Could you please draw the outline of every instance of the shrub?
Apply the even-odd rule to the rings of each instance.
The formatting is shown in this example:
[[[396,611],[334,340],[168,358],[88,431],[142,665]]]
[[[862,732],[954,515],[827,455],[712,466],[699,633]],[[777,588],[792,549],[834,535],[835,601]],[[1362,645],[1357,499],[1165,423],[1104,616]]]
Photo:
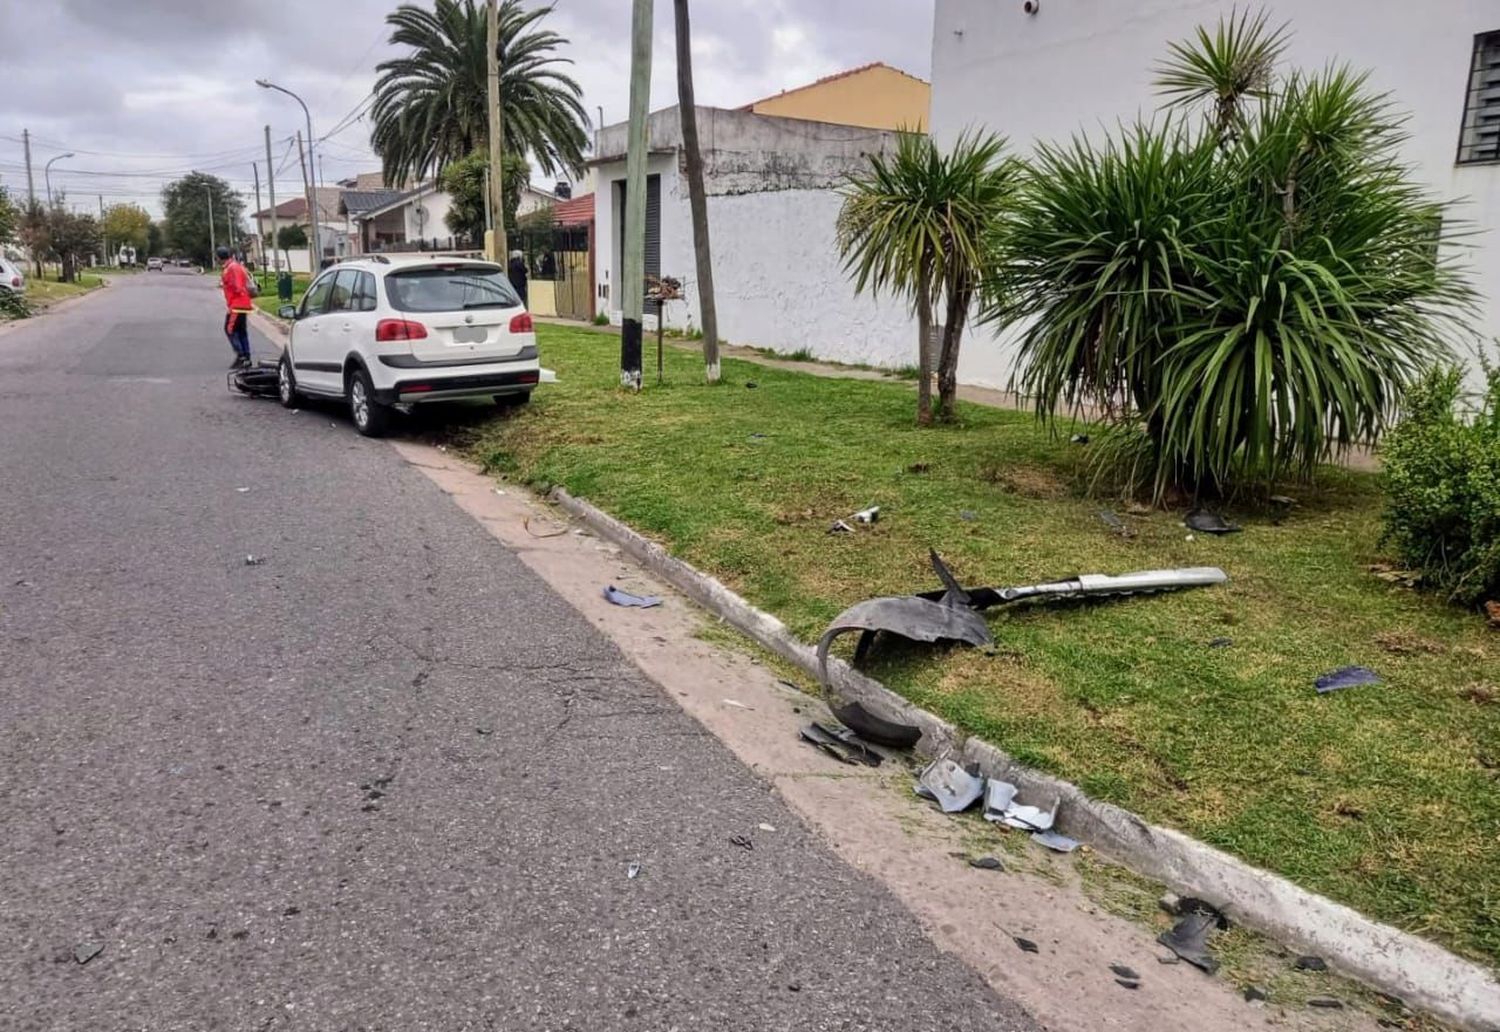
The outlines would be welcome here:
[[[1430,373],[1408,392],[1404,417],[1387,437],[1383,450],[1386,497],[1384,541],[1394,545],[1404,565],[1422,573],[1424,582],[1446,591],[1453,600],[1469,604],[1500,598],[1500,370],[1485,362],[1486,390],[1476,404],[1462,395],[1463,371],[1454,367]]]
[[[30,317],[33,313],[33,309],[23,293],[6,289],[0,291],[0,316],[9,319],[22,319]]]
[[[1018,384],[1044,415],[1078,405],[1093,405],[1150,439],[1149,472],[1158,496],[1173,487],[1216,492],[1232,483],[1306,474],[1329,455],[1376,439],[1396,411],[1403,389],[1451,354],[1450,342],[1462,336],[1471,291],[1442,241],[1455,230],[1400,162],[1403,116],[1358,73],[1339,67],[1273,74],[1286,34],[1244,14],[1175,47],[1157,82],[1175,106],[1204,105],[1206,119],[1168,113],[1097,139],[1041,146],[1015,201],[1006,208],[991,241],[985,317],[1019,327]]]

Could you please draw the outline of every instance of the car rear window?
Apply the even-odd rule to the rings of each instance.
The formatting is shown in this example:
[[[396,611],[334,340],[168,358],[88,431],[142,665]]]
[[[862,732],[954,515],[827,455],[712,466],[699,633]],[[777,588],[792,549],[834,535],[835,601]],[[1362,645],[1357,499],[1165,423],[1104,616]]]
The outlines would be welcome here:
[[[461,311],[466,309],[515,307],[521,304],[519,297],[500,268],[488,265],[427,267],[388,274],[385,281],[389,304],[398,311],[415,312]]]

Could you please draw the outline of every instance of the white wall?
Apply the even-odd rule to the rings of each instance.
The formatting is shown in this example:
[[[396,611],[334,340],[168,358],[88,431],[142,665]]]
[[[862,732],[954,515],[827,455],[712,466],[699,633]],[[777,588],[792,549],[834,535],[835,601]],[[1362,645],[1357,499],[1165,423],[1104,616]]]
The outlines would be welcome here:
[[[453,235],[446,222],[446,217],[451,207],[451,195],[444,191],[437,190],[411,198],[402,208],[407,240],[444,240]],[[422,214],[418,214],[418,207],[422,208]]]
[[[1045,0],[1037,16],[1025,15],[1020,0],[936,0],[933,42],[932,132],[940,143],[949,143],[965,128],[985,125],[1008,137],[1014,147],[1025,152],[1035,141],[1064,139],[1080,129],[1093,134],[1159,106],[1151,83],[1153,66],[1165,53],[1167,42],[1186,38],[1198,24],[1213,26],[1220,16],[1248,6],[1241,0]],[[1412,113],[1406,156],[1438,198],[1464,201],[1454,214],[1483,231],[1469,260],[1486,303],[1480,329],[1491,337],[1500,335],[1500,167],[1454,164],[1475,34],[1500,30],[1500,0],[1265,0],[1272,22],[1290,21],[1293,33],[1287,63],[1313,69],[1337,59],[1370,73],[1373,87],[1390,92],[1398,106]]]

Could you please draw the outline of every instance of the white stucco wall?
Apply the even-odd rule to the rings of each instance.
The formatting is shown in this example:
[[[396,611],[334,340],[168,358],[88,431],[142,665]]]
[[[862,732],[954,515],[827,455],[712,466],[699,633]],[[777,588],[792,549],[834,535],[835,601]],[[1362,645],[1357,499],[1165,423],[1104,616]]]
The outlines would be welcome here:
[[[415,196],[402,207],[407,241],[426,240],[446,240],[452,233],[445,220],[451,206],[451,195],[441,190]],[[418,214],[419,206],[423,211]]]
[[[1038,140],[1061,140],[1080,130],[1092,133],[1156,109],[1152,69],[1171,41],[1186,38],[1198,24],[1212,26],[1243,0],[1042,0],[1038,15],[1027,15],[1020,0],[936,0],[933,40],[932,132],[940,143],[950,143],[964,128],[986,126],[1008,137],[1014,148],[1025,153]],[[1272,22],[1289,21],[1293,33],[1287,63],[1313,69],[1335,59],[1370,73],[1371,83],[1412,115],[1405,152],[1420,178],[1442,199],[1462,201],[1454,214],[1479,230],[1469,257],[1475,283],[1486,297],[1479,328],[1489,337],[1500,336],[1500,165],[1455,165],[1474,35],[1500,29],[1500,0],[1265,0]]]

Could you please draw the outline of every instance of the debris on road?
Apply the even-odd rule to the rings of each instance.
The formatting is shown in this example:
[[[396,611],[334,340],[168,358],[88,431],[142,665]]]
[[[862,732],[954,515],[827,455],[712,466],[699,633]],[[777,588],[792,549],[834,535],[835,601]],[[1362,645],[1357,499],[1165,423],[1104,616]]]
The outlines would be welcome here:
[[[765,822],[762,822],[758,825],[758,829],[767,832],[775,833],[776,829],[773,825]]]
[[[1039,954],[1039,947],[1034,941],[1020,936],[1013,936],[1013,940],[1017,946],[1024,952],[1034,954]]]
[[[655,596],[639,596],[619,589],[613,585],[609,585],[603,591],[603,597],[612,604],[623,607],[632,608],[649,608],[660,606],[663,602],[662,598]]]
[[[1004,871],[1005,867],[999,859],[991,855],[987,855],[971,859],[968,862],[970,867],[985,870],[995,870]]]
[[[936,801],[945,813],[962,812],[975,803],[985,791],[985,778],[971,774],[953,760],[944,758],[935,761],[927,766],[920,775],[915,791],[918,796]]]
[[[1234,644],[1234,640],[1229,637],[1220,636],[1212,639],[1207,643],[1209,648],[1217,649],[1228,648]]]
[[[642,871],[642,865],[638,862],[633,861],[628,864],[626,872],[627,879],[632,880],[636,879]]]
[[[881,510],[879,505],[874,505],[853,514],[852,518],[855,522],[868,525],[878,522]]]
[[[568,530],[567,526],[560,526],[545,532],[540,532],[533,530],[531,524],[532,516],[528,515],[523,519],[523,527],[532,537],[539,538],[548,538],[562,536],[567,534]]]
[[[727,706],[748,711],[753,711],[753,708],[737,700],[730,698],[723,698],[722,703]]]
[[[1270,998],[1266,990],[1255,985],[1251,985],[1244,988],[1243,995],[1244,999],[1248,1002],[1255,1002],[1266,1001]]]
[[[840,533],[853,533],[854,528],[844,520],[841,519],[834,522],[829,529],[829,534]]]
[[[1378,674],[1366,667],[1360,666],[1345,666],[1321,675],[1314,680],[1317,693],[1322,694],[1358,686],[1382,684]]]
[[[1054,801],[1051,810],[1017,803],[1016,798],[1019,791],[1015,785],[996,779],[988,781],[983,815],[985,820],[1021,830],[1035,832],[1049,831],[1054,821],[1058,802]]]
[[[1320,1009],[1341,1009],[1345,1006],[1342,1001],[1332,997],[1322,996],[1308,998],[1306,1002],[1309,1007]]]
[[[747,851],[754,851],[754,843],[748,836],[737,834],[729,837],[729,842],[734,845]]]
[[[1184,520],[1184,524],[1191,530],[1198,532],[1216,535],[1223,535],[1241,532],[1243,528],[1226,520],[1218,513],[1202,509],[1194,509],[1188,513]]]
[[[799,733],[802,739],[812,744],[841,762],[852,765],[879,766],[884,758],[859,739],[854,731],[846,727],[832,727],[815,721],[803,727]]]
[[[105,944],[100,942],[86,942],[74,947],[73,956],[78,965],[85,965],[105,950]]]
[[[1081,445],[1086,445],[1090,443],[1090,435],[1082,433],[1075,433],[1070,436],[1070,443]]]
[[[1220,962],[1209,951],[1208,947],[1213,932],[1227,926],[1227,921],[1219,911],[1201,900],[1183,900],[1179,905],[1183,915],[1173,928],[1160,934],[1157,941],[1185,961],[1210,974],[1216,973]]]
[[[248,493],[251,489],[246,486],[242,486],[235,489],[237,493]]]
[[[861,703],[855,702],[830,707],[836,718],[863,739],[876,744],[899,749],[909,749],[915,746],[923,733],[919,727],[886,719],[872,712]]]
[[[1047,830],[1033,833],[1032,840],[1048,849],[1062,853],[1070,853],[1079,848],[1080,843],[1076,840],[1052,830]]]
[[[1139,982],[1141,976],[1131,968],[1125,964],[1114,963],[1109,966],[1111,972],[1119,978],[1131,981]]]
[[[247,554],[244,559],[244,566],[258,566],[266,563],[266,557],[262,556],[257,556],[253,554]]]
[[[1323,958],[1313,955],[1304,955],[1297,958],[1294,964],[1294,968],[1299,971],[1320,972],[1328,972],[1328,965]]]
[[[1138,990],[1141,984],[1139,980],[1120,978],[1116,978],[1115,982],[1122,987],[1129,990]]]

